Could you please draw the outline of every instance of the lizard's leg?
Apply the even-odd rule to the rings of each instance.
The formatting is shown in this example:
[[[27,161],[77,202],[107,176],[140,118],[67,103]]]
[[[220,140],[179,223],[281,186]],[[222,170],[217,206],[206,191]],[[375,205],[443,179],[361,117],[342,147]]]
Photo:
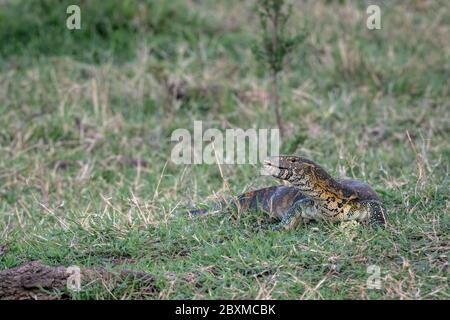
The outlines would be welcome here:
[[[350,211],[347,215],[344,220],[355,220],[363,222],[367,222],[373,225],[385,225],[387,220],[386,219],[386,210],[384,206],[380,201],[374,200],[359,200],[356,208]]]
[[[295,228],[302,222],[308,221],[316,216],[317,209],[315,208],[313,200],[306,198],[298,201],[294,203],[292,207],[284,214],[282,220],[271,228],[273,231],[286,230],[291,230]]]
[[[379,201],[375,200],[363,200],[358,202],[362,209],[362,213],[360,218],[358,220],[362,221],[366,221],[370,224],[375,225],[382,225],[382,226],[386,225],[387,220],[386,219],[386,209],[383,204]]]

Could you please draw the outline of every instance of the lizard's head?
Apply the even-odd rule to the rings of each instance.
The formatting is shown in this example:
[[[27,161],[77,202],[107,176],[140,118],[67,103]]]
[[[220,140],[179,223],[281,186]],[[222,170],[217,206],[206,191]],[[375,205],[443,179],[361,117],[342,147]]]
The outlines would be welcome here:
[[[271,157],[265,160],[264,164],[267,171],[274,177],[287,181],[296,186],[300,186],[310,187],[319,183],[332,179],[324,169],[312,161],[306,158],[298,156],[274,156],[276,157]]]

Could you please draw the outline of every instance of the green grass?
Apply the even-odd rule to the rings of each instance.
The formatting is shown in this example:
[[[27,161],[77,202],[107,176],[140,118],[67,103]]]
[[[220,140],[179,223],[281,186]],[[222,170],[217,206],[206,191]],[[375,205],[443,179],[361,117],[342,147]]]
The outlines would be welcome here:
[[[113,289],[88,285],[73,298],[225,299],[445,299],[450,297],[449,280],[450,224],[449,206],[450,64],[450,7],[447,1],[426,2],[418,1],[382,6],[382,30],[370,31],[365,28],[365,7],[345,3],[313,1],[295,5],[291,28],[305,28],[308,36],[305,46],[291,56],[281,79],[283,114],[288,132],[281,153],[304,155],[323,165],[333,174],[367,181],[380,193],[387,207],[389,226],[383,231],[345,225],[311,224],[290,232],[278,233],[265,230],[257,213],[249,213],[236,222],[225,215],[189,218],[179,214],[180,207],[203,203],[212,193],[233,194],[278,183],[273,178],[259,176],[259,167],[248,165],[223,166],[223,174],[231,190],[226,189],[217,165],[180,166],[170,162],[172,130],[180,127],[192,130],[193,120],[203,120],[206,128],[274,128],[273,113],[263,98],[269,88],[267,74],[253,59],[251,48],[258,25],[250,2],[244,5],[241,1],[144,1],[139,5],[134,1],[81,1],[83,30],[71,32],[64,28],[66,1],[5,1],[0,7],[0,271],[34,259],[52,265],[123,268],[145,271],[156,276],[157,293],[125,285]],[[368,289],[366,283],[370,264],[381,267],[381,290]]]

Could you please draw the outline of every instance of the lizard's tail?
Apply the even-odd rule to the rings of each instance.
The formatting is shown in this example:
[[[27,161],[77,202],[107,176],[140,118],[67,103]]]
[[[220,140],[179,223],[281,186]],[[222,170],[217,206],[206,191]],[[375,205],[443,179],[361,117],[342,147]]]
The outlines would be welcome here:
[[[223,200],[211,203],[208,208],[196,208],[188,209],[187,212],[189,215],[194,216],[210,214],[214,213],[223,212],[230,210],[236,209],[237,207],[236,201],[234,199],[230,198],[231,199]]]
[[[192,216],[199,215],[204,215],[209,213],[211,211],[207,209],[190,209],[192,210],[187,210],[187,213],[190,215],[194,215]]]
[[[187,210],[189,214],[194,216],[217,212],[223,212],[253,210],[255,211],[260,210],[267,212],[272,212],[275,206],[272,202],[272,198],[275,194],[281,201],[275,201],[275,203],[279,202],[287,206],[292,202],[288,200],[294,201],[299,193],[296,188],[284,186],[273,186],[257,190],[247,192],[236,197],[231,197],[212,203],[209,208],[195,208]]]

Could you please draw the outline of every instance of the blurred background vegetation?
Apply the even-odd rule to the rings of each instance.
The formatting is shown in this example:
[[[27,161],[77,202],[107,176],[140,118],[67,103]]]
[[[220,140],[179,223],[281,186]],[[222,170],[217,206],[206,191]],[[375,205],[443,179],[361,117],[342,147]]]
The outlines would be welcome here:
[[[180,206],[190,206],[216,193],[234,193],[278,183],[269,177],[260,177],[257,165],[225,166],[222,177],[216,165],[178,166],[168,161],[173,144],[169,138],[175,128],[192,128],[193,120],[204,120],[204,128],[273,128],[276,123],[268,103],[270,79],[268,70],[256,61],[251,50],[261,32],[253,1],[163,0],[124,1],[0,0],[0,269],[10,268],[28,260],[39,259],[51,264],[130,264],[160,277],[159,298],[436,298],[449,297],[448,280],[449,225],[448,203],[450,48],[450,6],[448,1],[371,1],[381,6],[382,30],[366,29],[366,9],[369,1],[295,1],[288,29],[294,34],[303,29],[307,36],[302,44],[286,59],[280,81],[280,96],[286,133],[281,152],[309,156],[337,175],[369,181],[381,195],[390,211],[388,231],[373,235],[362,229],[347,241],[348,231],[337,226],[317,225],[318,233],[308,227],[286,234],[252,232],[253,220],[237,225],[226,218],[211,217],[198,224],[174,214]],[[366,268],[369,263],[382,266],[384,286],[381,291],[366,290]],[[66,29],[66,7],[77,3],[81,9],[81,30]],[[81,293],[80,298],[112,297],[102,288]],[[142,296],[123,290],[116,295]],[[232,190],[224,187],[224,178]]]

